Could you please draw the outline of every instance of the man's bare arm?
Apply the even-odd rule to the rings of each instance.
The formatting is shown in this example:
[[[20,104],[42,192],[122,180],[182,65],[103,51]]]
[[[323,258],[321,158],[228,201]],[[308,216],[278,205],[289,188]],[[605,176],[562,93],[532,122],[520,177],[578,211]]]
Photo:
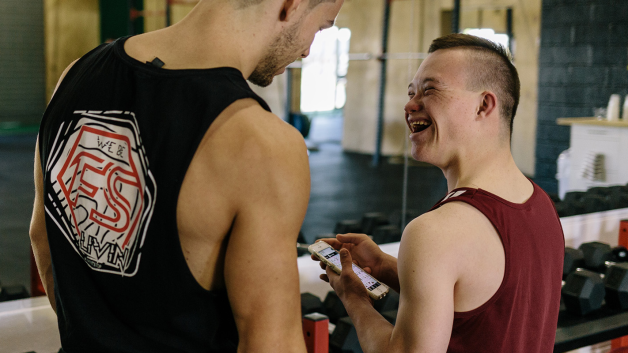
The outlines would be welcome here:
[[[45,222],[45,215],[43,193],[43,176],[39,154],[39,145],[37,141],[35,150],[34,167],[35,197],[31,222],[29,232],[32,247],[40,278],[41,278],[46,293],[53,309],[56,311],[56,305],[54,293],[54,285],[48,240]]]
[[[45,215],[43,193],[43,174],[40,160],[38,139],[37,138],[34,160],[34,173],[35,195],[33,210],[29,232],[32,247],[39,274],[52,307],[56,312],[56,304],[54,294],[54,285],[48,240],[45,222]],[[60,78],[53,94],[54,95],[65,77],[71,68],[76,63],[77,59],[65,69]]]
[[[241,150],[230,152],[239,159],[233,161],[230,174],[237,187],[233,196],[237,201],[235,218],[228,244],[225,259],[225,282],[239,333],[239,352],[305,352],[301,325],[299,283],[295,244],[306,210],[309,197],[309,166],[305,144],[299,132],[257,106],[243,110],[235,115],[252,114],[252,120],[235,116],[230,121],[243,123],[239,138],[244,142],[238,145]]]
[[[446,352],[451,334],[454,312],[473,310],[489,300],[499,288],[503,275],[504,257],[500,239],[491,223],[476,209],[464,203],[454,202],[426,214],[411,222],[404,232],[399,252],[398,269],[400,288],[400,304],[395,327],[388,323],[370,305],[364,289],[356,275],[351,270],[339,276],[327,269],[330,282],[341,298],[356,327],[361,346],[366,353],[379,352]],[[345,261],[352,261],[347,252]]]

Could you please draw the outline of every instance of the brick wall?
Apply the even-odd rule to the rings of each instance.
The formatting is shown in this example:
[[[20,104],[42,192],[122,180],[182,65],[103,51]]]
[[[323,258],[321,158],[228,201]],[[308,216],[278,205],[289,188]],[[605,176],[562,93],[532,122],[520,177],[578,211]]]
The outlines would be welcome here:
[[[538,117],[536,151],[535,181],[548,192],[557,192],[556,161],[559,153],[569,147],[570,133],[569,127],[555,125],[558,117],[585,117],[592,116],[594,107],[606,107],[611,94],[618,93],[625,97],[628,92],[628,0],[542,0],[541,40],[539,58]]]
[[[24,124],[38,124],[45,107],[45,86],[43,1],[39,0],[0,0],[0,123],[11,122],[16,122]]]

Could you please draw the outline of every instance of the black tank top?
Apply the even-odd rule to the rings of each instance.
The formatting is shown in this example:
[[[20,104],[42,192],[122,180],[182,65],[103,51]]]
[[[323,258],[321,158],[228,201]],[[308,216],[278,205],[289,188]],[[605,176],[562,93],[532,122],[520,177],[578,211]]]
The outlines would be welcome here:
[[[44,182],[46,222],[54,276],[58,321],[63,349],[67,352],[235,352],[239,341],[226,290],[207,291],[199,285],[188,268],[179,241],[176,214],[179,191],[188,167],[203,136],[217,116],[237,99],[254,98],[265,109],[270,111],[265,102],[252,91],[239,71],[228,67],[198,70],[164,70],[135,60],[126,54],[123,47],[126,38],[98,47],[79,60],[65,77],[44,115],[39,134],[39,143]]]

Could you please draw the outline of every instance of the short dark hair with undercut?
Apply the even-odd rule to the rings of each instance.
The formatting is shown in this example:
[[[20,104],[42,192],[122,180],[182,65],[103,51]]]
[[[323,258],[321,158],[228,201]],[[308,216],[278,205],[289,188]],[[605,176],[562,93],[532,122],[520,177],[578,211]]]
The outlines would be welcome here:
[[[467,83],[468,89],[475,90],[488,89],[495,93],[500,103],[500,114],[509,127],[510,138],[512,137],[513,123],[520,97],[520,80],[516,69],[512,62],[512,57],[509,51],[501,45],[486,39],[471,35],[454,33],[435,39],[429,47],[428,53],[432,53],[438,50],[456,48],[470,50],[470,63],[472,67],[468,70],[469,76]]]

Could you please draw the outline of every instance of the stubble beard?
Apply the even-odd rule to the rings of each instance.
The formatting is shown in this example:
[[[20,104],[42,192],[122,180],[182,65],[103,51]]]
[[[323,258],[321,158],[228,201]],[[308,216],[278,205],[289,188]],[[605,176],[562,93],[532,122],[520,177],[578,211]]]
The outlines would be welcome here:
[[[283,64],[295,56],[294,52],[298,50],[297,37],[301,21],[300,20],[292,26],[284,30],[269,47],[265,55],[259,63],[248,79],[252,83],[261,87],[266,87],[271,84],[277,72],[281,69]]]

